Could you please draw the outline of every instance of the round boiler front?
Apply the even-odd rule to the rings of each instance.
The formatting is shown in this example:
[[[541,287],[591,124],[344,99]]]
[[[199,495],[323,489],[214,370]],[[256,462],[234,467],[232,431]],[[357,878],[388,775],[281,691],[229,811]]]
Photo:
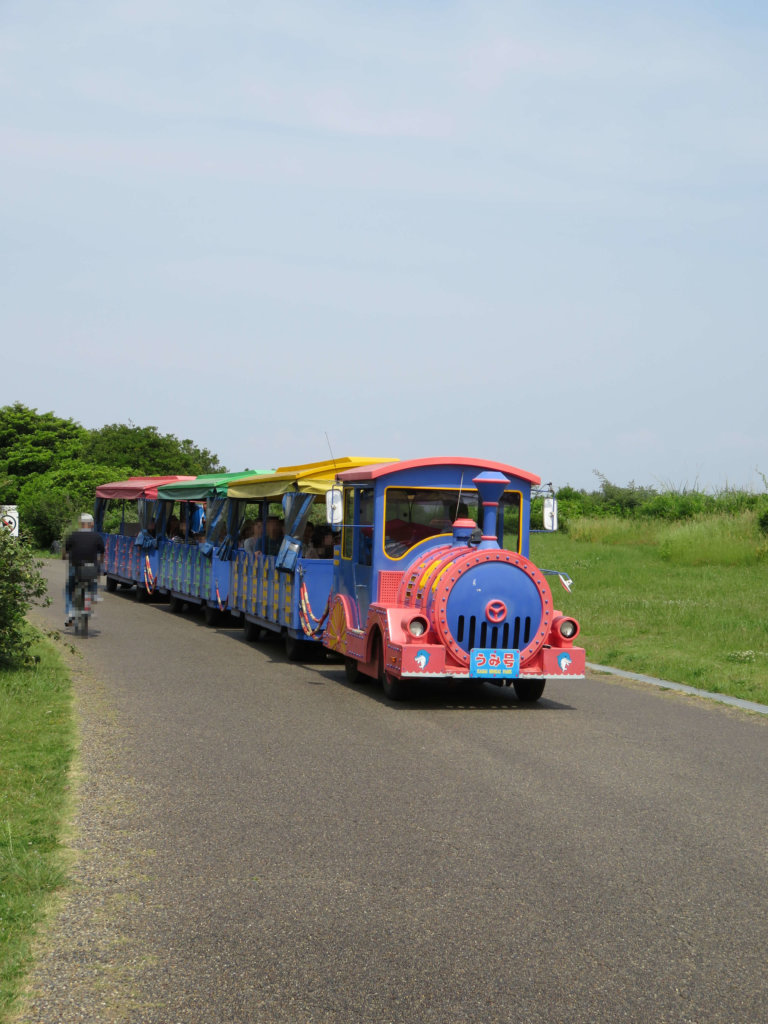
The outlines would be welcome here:
[[[495,549],[487,551],[474,552],[455,562],[446,573],[442,574],[432,595],[431,616],[441,640],[460,664],[468,664],[472,648],[490,648],[520,651],[522,664],[536,653],[546,638],[552,619],[552,601],[548,586],[542,575],[531,562],[516,553]]]

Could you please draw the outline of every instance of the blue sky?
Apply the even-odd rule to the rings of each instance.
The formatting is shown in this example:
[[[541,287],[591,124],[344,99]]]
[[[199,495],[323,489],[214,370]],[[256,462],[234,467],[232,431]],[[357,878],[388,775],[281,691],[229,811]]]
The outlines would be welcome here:
[[[196,2],[0,0],[0,323],[8,357],[0,374],[0,405],[18,400],[94,427],[113,422],[149,423],[214,450],[230,470],[325,458],[329,440],[337,455],[473,455],[520,465],[559,485],[597,487],[595,469],[617,483],[712,487],[761,485],[768,468],[766,297],[768,249],[768,7],[755,3],[421,3]]]

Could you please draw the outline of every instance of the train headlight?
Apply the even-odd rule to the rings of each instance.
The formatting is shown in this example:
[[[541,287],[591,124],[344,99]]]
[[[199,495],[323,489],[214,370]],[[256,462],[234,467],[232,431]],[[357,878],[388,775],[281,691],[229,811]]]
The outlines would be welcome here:
[[[578,625],[575,620],[568,618],[563,618],[558,625],[560,634],[564,639],[569,640],[573,638],[578,633]]]
[[[420,617],[414,617],[408,624],[408,631],[411,636],[415,638],[421,637],[427,632],[428,624],[426,620]]]

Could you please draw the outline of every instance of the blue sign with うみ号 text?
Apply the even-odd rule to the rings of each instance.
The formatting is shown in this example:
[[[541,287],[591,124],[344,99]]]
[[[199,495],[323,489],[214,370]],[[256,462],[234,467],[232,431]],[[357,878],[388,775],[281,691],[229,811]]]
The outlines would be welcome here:
[[[519,677],[520,661],[520,651],[488,648],[473,648],[470,653],[470,678],[515,678]]]

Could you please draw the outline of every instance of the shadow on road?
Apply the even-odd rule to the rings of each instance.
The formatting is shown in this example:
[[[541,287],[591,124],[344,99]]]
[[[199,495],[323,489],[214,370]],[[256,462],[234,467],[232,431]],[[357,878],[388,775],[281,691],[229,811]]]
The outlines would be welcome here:
[[[533,704],[519,702],[512,687],[496,687],[486,683],[467,683],[451,680],[419,680],[413,682],[413,695],[404,701],[392,702],[385,697],[378,683],[372,679],[359,683],[349,683],[345,677],[342,666],[337,669],[328,667],[314,670],[324,680],[400,711],[426,710],[442,710],[449,711],[466,710],[511,711],[530,714],[556,710],[563,711],[575,710],[572,706],[543,697]]]
[[[300,659],[291,661],[286,654],[283,638],[264,629],[258,640],[246,640],[241,621],[222,614],[220,623],[210,627],[204,620],[203,607],[191,603],[172,609],[168,602],[152,600],[153,614],[172,616],[176,620],[187,621],[192,628],[227,636],[233,641],[252,649],[272,664],[283,664],[304,670],[305,685],[314,686],[330,684],[343,688],[375,702],[403,712],[418,710],[471,710],[510,711],[529,714],[545,712],[574,710],[572,705],[543,697],[533,704],[519,702],[512,687],[499,687],[486,683],[470,683],[452,680],[421,680],[413,682],[413,695],[407,700],[395,702],[388,700],[375,680],[364,677],[357,683],[348,683],[341,662],[319,645],[307,646]],[[111,596],[133,601],[136,597],[132,590],[120,589]]]

